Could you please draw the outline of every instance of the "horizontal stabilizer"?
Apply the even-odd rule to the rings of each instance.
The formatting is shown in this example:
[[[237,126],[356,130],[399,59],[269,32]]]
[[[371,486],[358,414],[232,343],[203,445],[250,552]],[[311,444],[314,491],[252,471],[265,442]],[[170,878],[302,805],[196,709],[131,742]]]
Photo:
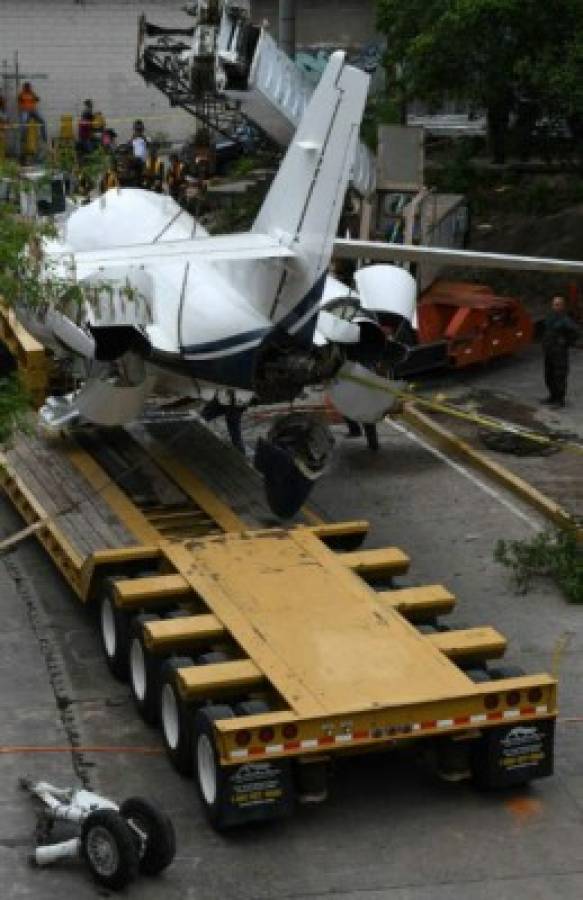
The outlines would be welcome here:
[[[275,239],[262,234],[252,233],[243,233],[232,235],[189,239],[153,244],[118,246],[105,250],[51,253],[50,259],[73,259],[77,270],[119,264],[150,264],[154,265],[166,262],[195,260],[199,259],[204,262],[271,259],[276,258],[294,258],[294,253]]]

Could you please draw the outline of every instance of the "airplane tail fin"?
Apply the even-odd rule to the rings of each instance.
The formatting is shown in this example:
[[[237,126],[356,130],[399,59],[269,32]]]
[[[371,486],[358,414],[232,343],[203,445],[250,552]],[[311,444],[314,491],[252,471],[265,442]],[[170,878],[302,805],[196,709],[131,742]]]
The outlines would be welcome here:
[[[295,135],[253,227],[253,231],[268,235],[290,248],[297,258],[274,278],[270,291],[271,308],[265,310],[273,322],[282,326],[292,334],[301,334],[306,325],[310,338],[341,215],[368,91],[369,77],[363,72],[346,64],[343,51],[332,55],[320,82],[309,103]]]

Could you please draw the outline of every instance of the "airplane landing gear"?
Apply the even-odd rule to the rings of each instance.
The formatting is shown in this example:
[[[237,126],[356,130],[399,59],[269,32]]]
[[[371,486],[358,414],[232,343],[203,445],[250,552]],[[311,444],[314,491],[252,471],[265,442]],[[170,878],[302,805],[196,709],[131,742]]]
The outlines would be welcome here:
[[[327,426],[319,418],[301,413],[292,413],[276,420],[266,438],[260,438],[257,444],[255,459],[255,466],[264,476],[267,499],[272,512],[280,518],[289,518],[296,514],[306,500],[315,483],[327,468],[334,444],[334,440]]]

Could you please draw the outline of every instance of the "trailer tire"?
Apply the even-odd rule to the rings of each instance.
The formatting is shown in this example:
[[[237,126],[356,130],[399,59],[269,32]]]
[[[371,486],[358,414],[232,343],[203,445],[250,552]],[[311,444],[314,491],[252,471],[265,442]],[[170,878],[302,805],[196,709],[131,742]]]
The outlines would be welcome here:
[[[101,642],[107,665],[114,677],[121,681],[127,681],[129,671],[128,656],[130,617],[127,612],[117,607],[114,600],[114,588],[116,580],[112,578],[105,578],[98,597],[99,609],[99,623]]]
[[[195,665],[191,657],[172,657],[164,662],[160,670],[159,705],[159,717],[165,748],[171,763],[180,774],[191,775],[193,766],[192,745],[191,710],[189,706],[180,695],[177,688],[175,674],[177,669]]]
[[[131,828],[119,813],[110,809],[99,809],[90,813],[82,824],[81,833],[81,852],[95,880],[102,885],[112,890],[120,890],[136,878],[139,870],[139,856],[134,834]]]
[[[139,868],[142,873],[151,876],[155,876],[169,866],[176,854],[176,839],[174,827],[171,820],[165,813],[152,803],[140,797],[132,797],[124,801],[120,807],[120,814],[128,823],[130,828],[134,827],[145,835],[145,842],[140,841]]]
[[[217,830],[221,830],[225,825],[223,819],[223,798],[224,788],[227,777],[219,764],[215,743],[213,723],[215,720],[233,718],[234,714],[233,709],[227,705],[212,705],[199,710],[194,717],[192,734],[193,762],[194,771],[199,795],[209,821]]]
[[[156,724],[158,717],[159,705],[160,670],[162,663],[161,659],[145,649],[143,633],[143,625],[148,622],[160,620],[160,616],[156,614],[141,614],[132,620],[129,631],[129,652],[128,656],[130,689],[137,708],[143,720],[149,724]]]

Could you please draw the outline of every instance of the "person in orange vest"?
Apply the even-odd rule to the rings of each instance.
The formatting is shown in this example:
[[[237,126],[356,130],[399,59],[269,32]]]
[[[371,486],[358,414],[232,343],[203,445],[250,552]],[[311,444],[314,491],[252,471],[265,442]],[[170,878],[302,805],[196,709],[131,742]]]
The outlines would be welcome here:
[[[37,107],[39,102],[39,98],[32,89],[31,83],[27,81],[23,85],[18,95],[18,104],[19,116],[21,127],[21,147],[24,148],[26,137],[26,130],[30,120],[39,124],[42,138],[46,144],[47,138],[47,133],[45,120],[38,114]]]
[[[167,174],[167,184],[168,192],[173,199],[178,200],[182,193],[184,188],[186,179],[185,174],[185,167],[175,152],[170,155],[170,163]]]

